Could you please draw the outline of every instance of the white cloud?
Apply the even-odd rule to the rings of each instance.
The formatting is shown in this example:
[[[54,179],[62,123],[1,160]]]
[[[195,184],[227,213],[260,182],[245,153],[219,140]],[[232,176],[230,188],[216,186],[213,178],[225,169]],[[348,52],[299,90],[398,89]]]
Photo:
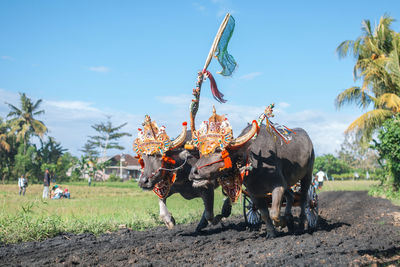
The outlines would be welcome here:
[[[224,15],[229,12],[232,15],[236,13],[238,13],[232,8],[233,4],[233,1],[229,0],[212,0],[212,3],[218,7],[217,16],[218,17],[226,16]]]
[[[290,106],[290,104],[285,102],[280,102],[280,104],[279,102],[277,106],[281,108],[286,108]]]
[[[111,70],[107,67],[103,66],[94,66],[87,68],[91,71],[103,73],[109,72]]]
[[[199,11],[204,12],[206,9],[207,8],[203,5],[197,2],[192,3],[192,5]]]
[[[163,96],[156,99],[163,104],[168,112],[151,113],[151,110],[140,111],[140,114],[136,114],[104,108],[97,108],[95,104],[81,101],[51,101],[44,99],[41,107],[46,113],[39,117],[49,128],[49,135],[55,137],[62,145],[75,155],[80,155],[79,150],[87,140],[87,136],[96,134],[90,126],[106,120],[106,115],[111,115],[113,124],[118,125],[129,122],[122,130],[130,133],[134,136],[122,138],[120,144],[125,147],[124,153],[132,153],[132,143],[137,134],[137,128],[141,127],[145,114],[149,114],[160,125],[165,125],[171,138],[177,137],[181,130],[181,124],[185,121],[189,122],[189,105],[192,99],[192,95],[182,95],[178,96]],[[327,113],[321,110],[302,110],[294,112],[286,110],[285,107],[289,107],[289,103],[281,102],[276,107],[273,122],[282,124],[292,128],[300,127],[305,129],[309,134],[314,145],[316,154],[320,155],[337,151],[344,138],[343,133],[347,126],[360,114]],[[199,110],[196,117],[197,124],[204,120],[208,120],[212,113],[212,106],[215,105],[218,114],[226,114],[233,128],[234,136],[238,136],[243,129],[264,111],[265,106],[257,106],[237,105],[229,103],[221,104],[210,98],[202,97]],[[5,117],[9,110],[5,102],[18,104],[19,94],[0,88],[0,116]],[[109,151],[109,155],[120,152],[116,151]],[[29,96],[35,101],[35,96]],[[292,111],[294,106],[290,105]]]
[[[101,109],[96,107],[91,103],[80,101],[51,101],[44,99],[40,108],[45,110],[45,114],[39,116],[38,119],[42,120],[49,130],[48,135],[53,137],[73,154],[80,155],[79,149],[83,146],[86,141],[88,136],[96,134],[91,125],[107,120],[106,115],[110,115],[112,123],[116,126],[126,122],[129,123],[121,130],[136,135],[136,130],[140,125],[142,117],[134,114],[108,109]],[[19,97],[18,93],[11,92],[4,89],[0,89],[0,116],[4,118],[10,110],[4,102],[12,103],[18,107]],[[124,137],[120,139],[120,144],[125,147],[124,153],[128,153],[133,154],[132,147],[132,142],[134,137]],[[34,96],[28,95],[34,102],[38,99]],[[119,151],[109,151],[109,155],[121,152]]]
[[[1,59],[10,61],[14,61],[15,59],[13,57],[9,56],[4,56],[4,55],[0,57]]]
[[[252,80],[257,77],[263,74],[260,72],[251,72],[253,73],[246,74],[239,77],[239,79],[248,80]]]
[[[46,104],[53,107],[64,109],[82,111],[92,111],[99,112],[99,110],[93,107],[91,103],[79,101],[45,101]]]
[[[280,102],[275,109],[275,117],[271,119],[273,122],[285,125],[290,128],[301,127],[307,131],[314,145],[316,155],[331,153],[335,154],[344,138],[343,134],[347,126],[360,114],[327,113],[321,110],[305,110],[294,112],[288,112],[284,109],[290,106],[295,108],[288,103]],[[256,106],[236,105],[227,103],[223,104],[216,103],[213,99],[202,97],[199,110],[196,117],[196,126],[203,120],[208,120],[212,113],[212,106],[215,105],[218,114],[226,114],[233,128],[234,136],[238,136],[242,130],[253,120],[257,120],[259,116],[264,110],[266,106]],[[191,96],[187,95],[185,96],[173,97],[167,96],[159,98],[162,103],[172,105],[168,114],[162,115],[158,115],[157,119],[168,127],[168,131],[172,136],[179,133],[181,122],[188,121],[189,115],[189,105]]]

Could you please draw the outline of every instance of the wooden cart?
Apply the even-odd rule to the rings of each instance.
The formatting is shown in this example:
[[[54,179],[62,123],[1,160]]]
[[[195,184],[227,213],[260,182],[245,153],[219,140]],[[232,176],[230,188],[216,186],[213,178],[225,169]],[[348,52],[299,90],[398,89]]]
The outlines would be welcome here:
[[[316,229],[318,220],[318,196],[315,187],[312,183],[309,188],[307,195],[306,210],[306,214],[308,226],[308,229]],[[243,211],[244,217],[246,224],[250,227],[255,227],[259,226],[262,222],[261,215],[259,211],[255,206],[250,197],[248,192],[244,188],[242,192],[243,194]],[[300,197],[301,199],[300,190],[300,183],[294,185],[290,190],[294,197],[294,201],[293,206],[300,206]],[[268,193],[266,196],[270,208],[272,201],[272,194]],[[282,206],[285,207],[286,205],[286,200],[287,199],[283,198]]]

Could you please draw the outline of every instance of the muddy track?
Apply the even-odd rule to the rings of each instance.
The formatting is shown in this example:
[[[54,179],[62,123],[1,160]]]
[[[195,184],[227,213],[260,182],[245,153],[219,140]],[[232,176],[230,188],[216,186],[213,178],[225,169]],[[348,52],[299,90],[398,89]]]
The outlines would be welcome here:
[[[199,234],[194,233],[195,224],[177,226],[174,230],[168,230],[163,226],[148,231],[138,232],[125,229],[118,232],[97,237],[89,234],[74,235],[65,234],[40,242],[32,242],[13,245],[0,246],[0,265],[45,266],[72,265],[135,266],[194,266],[257,265],[280,266],[362,265],[376,263],[400,265],[400,207],[393,206],[388,200],[369,197],[366,192],[326,192],[320,194],[320,218],[318,230],[311,234],[305,233],[291,236],[282,230],[276,239],[266,239],[263,231],[250,231],[245,227],[243,217],[233,217],[226,220],[223,225],[209,227],[203,232]]]

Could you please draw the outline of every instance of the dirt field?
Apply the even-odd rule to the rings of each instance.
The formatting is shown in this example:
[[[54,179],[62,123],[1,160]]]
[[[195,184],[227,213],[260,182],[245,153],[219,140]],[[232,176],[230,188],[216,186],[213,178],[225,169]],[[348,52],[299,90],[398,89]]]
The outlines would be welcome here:
[[[65,234],[40,242],[34,242],[12,245],[0,246],[0,265],[44,266],[49,265],[85,265],[118,266],[134,265],[139,266],[194,266],[257,265],[280,266],[362,265],[374,263],[400,266],[400,207],[393,206],[388,200],[369,197],[366,192],[324,192],[319,195],[320,203],[320,218],[318,230],[312,234],[289,235],[283,230],[277,238],[266,240],[263,228],[261,232],[247,230],[241,217],[228,218],[223,224],[207,228],[202,234],[194,234],[195,224],[177,226],[174,230],[168,230],[163,226],[150,231],[140,232],[123,229],[118,232],[97,237],[88,234],[78,235]]]

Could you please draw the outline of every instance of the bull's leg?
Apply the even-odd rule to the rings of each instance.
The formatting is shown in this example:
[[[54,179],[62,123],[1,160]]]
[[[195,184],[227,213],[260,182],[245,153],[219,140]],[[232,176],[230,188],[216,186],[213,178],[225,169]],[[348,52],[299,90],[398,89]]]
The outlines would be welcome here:
[[[214,220],[213,206],[214,202],[214,192],[213,188],[207,188],[202,194],[201,196],[203,201],[204,207],[205,208],[203,214],[202,218],[196,228],[196,231],[200,231],[208,225],[208,221],[209,222],[215,225]]]
[[[277,236],[277,233],[270,217],[270,214],[268,210],[267,201],[264,197],[260,197],[262,198],[252,198],[252,200],[255,204],[256,208],[260,211],[262,220],[265,222],[266,226],[267,233],[266,234],[266,238],[273,238]]]
[[[222,211],[221,209],[221,214],[216,215],[212,223],[214,225],[218,224],[223,218],[226,218],[230,216],[231,212],[232,206],[231,202],[229,198],[226,198],[223,204]]]
[[[221,215],[226,218],[230,216],[231,215],[232,205],[231,201],[229,197],[227,197],[224,202],[223,205],[221,212]]]
[[[272,194],[272,203],[270,213],[271,218],[276,226],[285,227],[286,227],[286,222],[285,218],[280,216],[280,211],[282,203],[282,200],[285,190],[283,186],[278,186],[273,189]]]
[[[168,228],[168,229],[172,229],[175,225],[175,220],[172,215],[168,210],[166,204],[166,198],[162,199],[159,199],[160,215],[161,218],[165,224]]]
[[[285,218],[286,220],[289,233],[293,233],[294,231],[294,221],[292,213],[292,207],[294,200],[294,196],[292,191],[290,190],[285,190],[285,194],[284,195],[286,199]]]
[[[207,221],[205,213],[207,212],[204,211],[203,213],[200,221],[196,228],[196,232],[198,232],[205,228],[208,224],[208,221]]]
[[[300,201],[301,212],[299,220],[299,229],[300,231],[304,231],[304,228],[306,219],[306,215],[305,211],[306,209],[306,205],[308,190],[311,184],[312,178],[312,173],[308,173],[301,181],[301,191],[300,189],[301,195],[301,203]]]

